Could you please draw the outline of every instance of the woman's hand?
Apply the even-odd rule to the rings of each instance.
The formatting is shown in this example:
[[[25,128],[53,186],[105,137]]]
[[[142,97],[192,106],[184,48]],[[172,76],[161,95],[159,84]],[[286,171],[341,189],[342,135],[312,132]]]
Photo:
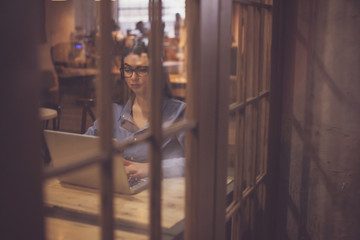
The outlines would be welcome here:
[[[123,160],[125,167],[126,174],[130,177],[139,178],[143,178],[148,176],[149,172],[149,163],[142,163],[134,162],[123,159]]]

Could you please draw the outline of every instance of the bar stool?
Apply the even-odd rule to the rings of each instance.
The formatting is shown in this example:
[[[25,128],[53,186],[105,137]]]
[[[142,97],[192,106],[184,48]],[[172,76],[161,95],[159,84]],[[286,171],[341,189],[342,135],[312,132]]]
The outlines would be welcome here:
[[[82,106],[82,110],[81,127],[81,133],[85,133],[86,131],[86,124],[87,114],[90,116],[93,122],[96,120],[95,116],[91,108],[93,107],[95,102],[95,98],[78,98],[77,101],[81,102]]]
[[[57,127],[57,122],[58,112],[55,110],[50,108],[40,107],[39,110],[39,117],[42,122],[43,120],[43,125],[45,129],[46,127],[47,129],[49,120],[53,119],[53,128],[54,130],[58,130]]]

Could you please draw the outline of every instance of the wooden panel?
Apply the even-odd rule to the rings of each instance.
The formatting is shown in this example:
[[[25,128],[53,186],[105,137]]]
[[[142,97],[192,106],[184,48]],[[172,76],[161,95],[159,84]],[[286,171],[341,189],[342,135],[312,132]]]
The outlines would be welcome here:
[[[234,185],[234,204],[241,204],[242,200],[242,191],[244,186],[245,172],[245,163],[244,159],[245,149],[245,141],[244,143],[245,135],[245,113],[244,109],[239,109],[236,113],[236,136],[237,156],[235,164]],[[247,64],[246,57],[248,53],[248,50],[246,38],[247,38],[248,20],[247,6],[237,5],[239,9],[239,19],[241,23],[239,27],[239,40],[238,57],[238,61],[237,72],[239,81],[238,96],[238,101],[244,104],[246,99],[246,87],[247,83],[246,79],[247,73]],[[232,239],[239,239],[242,231],[242,219],[240,215],[240,210],[238,210],[232,220]]]
[[[187,20],[186,27],[187,42],[188,44],[186,50],[187,60],[186,64],[188,84],[187,83],[186,100],[187,98],[186,117],[189,119],[198,122],[198,97],[199,89],[198,84],[199,72],[198,70],[200,65],[199,63],[198,50],[200,46],[200,42],[198,34],[199,32],[199,5],[198,1],[186,0],[186,16]],[[189,240],[195,238],[197,227],[197,212],[195,211],[197,204],[197,195],[196,197],[198,186],[196,176],[198,169],[198,165],[195,159],[197,158],[198,152],[197,132],[193,130],[186,133],[186,142],[185,140],[186,148],[186,204],[187,202],[185,213],[186,217],[185,222],[185,229],[184,238]]]
[[[239,90],[239,102],[231,105],[231,114],[237,114],[239,117],[239,123],[236,130],[242,132],[237,140],[239,144],[243,144],[239,148],[239,159],[235,164],[234,201],[229,209],[233,215],[232,223],[233,227],[232,236],[233,239],[242,239],[246,236],[249,237],[264,236],[264,235],[256,233],[256,229],[261,229],[261,224],[258,225],[264,218],[257,214],[264,211],[266,197],[265,192],[266,189],[263,183],[266,172],[267,160],[267,147],[269,112],[269,93],[268,88],[270,80],[270,50],[271,42],[268,41],[271,39],[271,6],[264,5],[265,1],[234,1],[239,2],[242,10],[242,23],[245,27],[239,33],[243,37],[238,37],[241,47],[239,48],[237,77],[240,79],[241,86]],[[245,182],[247,186],[242,186]]]
[[[6,1],[1,3],[0,17],[1,15],[0,27],[4,33],[0,41],[1,57],[1,83],[0,94],[1,98],[0,105],[1,112],[0,125],[0,176],[1,184],[0,217],[1,215],[0,226],[1,239],[35,239],[40,240],[44,239],[43,230],[43,213],[41,203],[42,199],[41,184],[42,169],[43,163],[40,149],[41,145],[40,138],[40,122],[38,113],[40,90],[40,75],[37,68],[38,31],[42,24],[38,11],[40,6],[45,1]],[[14,26],[21,26],[22,31],[14,30]]]
[[[110,57],[111,48],[110,43],[112,38],[111,33],[110,19],[111,13],[111,4],[110,0],[103,0],[100,4],[100,52],[101,56],[100,63],[100,77],[101,81],[97,81],[97,93],[99,97],[99,108],[97,108],[99,112],[99,122],[101,151],[107,156],[101,165],[101,207],[100,205],[101,213],[100,219],[101,225],[101,232],[102,240],[111,240],[114,238],[113,227],[114,223],[113,208],[113,198],[112,194],[113,190],[112,152],[112,142],[113,130],[112,128],[113,122],[111,100],[111,93],[110,95],[112,85],[110,81],[111,79],[111,55]]]
[[[226,182],[223,180],[227,177],[226,173],[227,161],[227,147],[228,131],[227,133],[229,118],[228,111],[229,99],[228,95],[230,70],[228,66],[230,66],[230,54],[231,38],[230,34],[231,28],[230,29],[231,21],[231,1],[219,1],[218,8],[222,10],[219,12],[219,29],[218,36],[219,34],[218,53],[218,69],[219,67],[217,82],[216,86],[218,99],[216,104],[217,122],[215,129],[217,133],[215,140],[216,148],[215,171],[215,190],[214,194],[215,198],[215,205],[214,226],[219,226],[215,228],[214,239],[223,240],[226,235],[224,225],[225,227],[225,210],[228,203],[226,195]]]
[[[149,0],[149,18],[151,26],[149,43],[150,69],[150,87],[151,91],[150,100],[151,105],[150,105],[149,128],[152,135],[149,142],[149,150],[150,167],[149,171],[150,183],[149,187],[150,191],[150,239],[155,240],[161,240],[161,185],[162,167],[161,169],[162,152],[161,148],[162,144],[162,118],[163,90],[162,67],[161,56],[162,58],[163,33],[161,16],[162,17],[162,0]]]
[[[191,87],[187,90],[191,105],[187,111],[187,116],[198,121],[197,128],[188,135],[186,147],[187,151],[186,175],[187,187],[186,192],[187,196],[186,223],[185,239],[224,239],[224,225],[220,221],[224,222],[224,202],[225,192],[224,185],[225,167],[226,161],[222,161],[227,154],[222,154],[224,150],[217,148],[226,142],[227,121],[220,122],[228,117],[226,112],[225,117],[221,116],[221,112],[227,109],[227,102],[228,96],[223,95],[222,81],[227,81],[229,76],[226,70],[219,67],[228,61],[230,41],[227,40],[231,29],[226,30],[228,34],[220,33],[220,23],[228,21],[224,28],[230,27],[230,4],[217,0],[204,1],[188,0],[186,3],[187,9],[188,57],[188,76]],[[218,226],[210,230],[209,226]],[[224,87],[229,85],[225,82]],[[229,20],[224,19],[229,16]]]

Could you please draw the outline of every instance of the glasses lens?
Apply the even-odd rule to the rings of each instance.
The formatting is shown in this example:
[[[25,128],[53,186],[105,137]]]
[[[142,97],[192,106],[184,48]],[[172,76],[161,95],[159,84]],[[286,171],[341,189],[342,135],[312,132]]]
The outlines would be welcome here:
[[[148,74],[148,67],[141,67],[137,69],[137,72],[138,76],[147,76]]]
[[[131,69],[126,68],[124,69],[123,70],[125,78],[126,77],[131,77],[133,73],[133,70]]]

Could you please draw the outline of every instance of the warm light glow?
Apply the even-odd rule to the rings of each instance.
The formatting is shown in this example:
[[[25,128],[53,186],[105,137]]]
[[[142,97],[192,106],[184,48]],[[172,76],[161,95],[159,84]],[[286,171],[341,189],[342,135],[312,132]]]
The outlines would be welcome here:
[[[57,2],[64,2],[68,0],[52,0],[50,1]]]

